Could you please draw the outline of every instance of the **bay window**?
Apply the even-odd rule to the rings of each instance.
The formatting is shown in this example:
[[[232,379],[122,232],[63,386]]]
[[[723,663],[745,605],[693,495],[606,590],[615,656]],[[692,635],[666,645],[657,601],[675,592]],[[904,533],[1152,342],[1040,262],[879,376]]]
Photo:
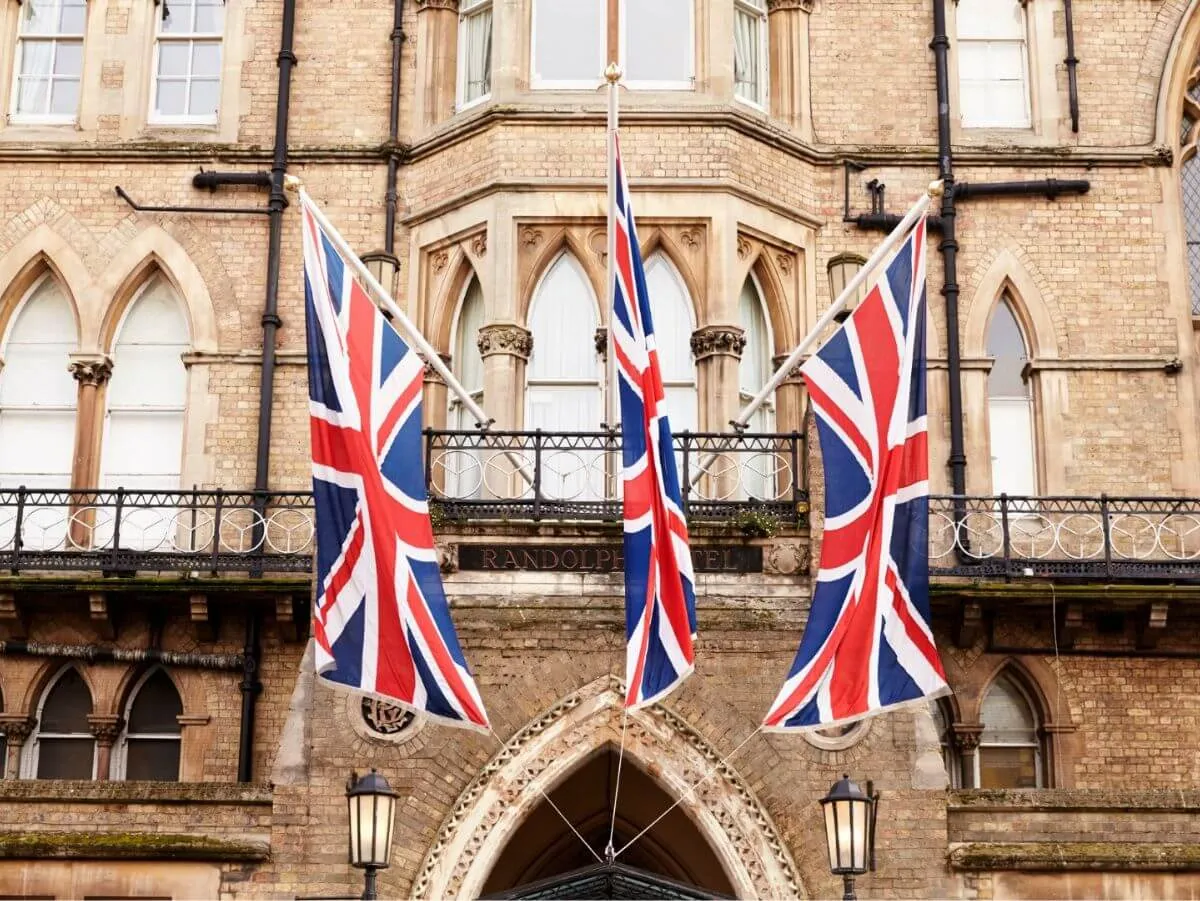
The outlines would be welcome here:
[[[491,84],[493,19],[492,0],[461,0],[458,48],[458,76],[457,105],[461,108],[484,99],[490,94]]]
[[[734,60],[735,96],[739,99],[759,107],[765,107],[767,88],[767,23],[766,0],[735,0],[734,43]]]

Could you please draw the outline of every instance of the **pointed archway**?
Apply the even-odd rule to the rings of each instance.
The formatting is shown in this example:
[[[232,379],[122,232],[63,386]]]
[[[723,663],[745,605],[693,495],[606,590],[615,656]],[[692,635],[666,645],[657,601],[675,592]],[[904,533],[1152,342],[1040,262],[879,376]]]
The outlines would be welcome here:
[[[505,895],[501,885],[539,884],[539,874],[577,872],[580,859],[595,866],[596,861],[560,821],[562,832],[545,816],[543,791],[578,807],[584,825],[602,850],[607,841],[609,801],[607,773],[621,739],[621,685],[607,675],[572,693],[516,733],[465,789],[431,846],[410,893],[416,898],[476,898],[490,891]],[[619,829],[633,837],[679,797],[686,797],[680,807],[643,838],[617,861],[624,866],[635,860],[638,879],[662,880],[713,895],[804,898],[806,894],[790,855],[772,821],[747,784],[698,731],[661,703],[630,717],[625,731]],[[677,850],[689,838],[704,842],[689,853]],[[578,797],[589,784],[598,800]],[[628,873],[604,873],[603,878],[626,877]],[[639,802],[627,795],[647,795]]]
[[[614,796],[617,804],[613,844],[617,851],[629,846],[618,858],[623,869],[613,871],[613,878],[644,879],[647,897],[679,897],[675,889],[685,886],[695,888],[694,897],[733,896],[734,889],[711,846],[681,805],[676,807],[658,822],[654,822],[675,800],[633,760],[621,765],[619,788],[617,792],[618,748],[609,743],[589,758],[547,794],[579,834],[575,835],[545,799],[521,823],[497,860],[483,885],[483,896],[522,897],[522,889],[539,882],[538,897],[544,897],[545,885],[557,883],[569,889],[583,872],[594,879],[593,865],[603,855],[609,838]],[[676,884],[660,895],[641,874],[662,877]]]

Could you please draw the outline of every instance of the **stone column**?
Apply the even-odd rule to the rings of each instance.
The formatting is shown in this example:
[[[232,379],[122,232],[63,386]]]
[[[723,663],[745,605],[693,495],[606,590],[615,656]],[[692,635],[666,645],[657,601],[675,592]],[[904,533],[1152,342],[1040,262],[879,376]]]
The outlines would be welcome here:
[[[442,377],[430,363],[426,363],[424,368],[423,401],[425,412],[425,424],[435,429],[450,427],[454,424],[448,422],[448,410],[449,390]],[[431,472],[431,487],[439,492],[444,488],[444,472],[435,465]],[[448,369],[451,365],[451,357],[447,354],[438,354]],[[433,452],[435,463],[440,449],[435,445]]]
[[[15,713],[1,713],[0,718],[0,733],[5,734],[7,745],[7,760],[5,771],[0,774],[1,778],[16,779],[20,777],[20,762],[24,746],[34,727],[34,722],[31,718]]]
[[[691,349],[696,362],[699,403],[699,430],[717,432],[728,431],[740,407],[739,384],[739,362],[746,343],[743,329],[733,325],[709,325],[698,329],[691,335]],[[707,477],[700,484],[702,492],[708,497],[729,498],[737,496],[740,464],[745,455],[733,453],[728,460],[715,462],[709,471],[716,476],[714,482]]]
[[[500,429],[518,429],[522,422],[526,366],[533,350],[533,336],[528,330],[514,323],[493,323],[481,327],[477,343],[483,360],[486,412],[496,419],[495,426]],[[524,489],[523,481],[515,475],[508,479],[499,478],[500,474],[514,472],[514,465],[504,457],[493,462],[482,460],[487,476],[484,486],[485,496],[510,497]]]
[[[112,373],[112,359],[102,354],[72,354],[68,366],[69,371],[79,384],[75,444],[72,465],[71,488],[77,491],[98,488],[100,479],[100,448],[105,412],[104,387]],[[73,504],[69,513],[71,517],[69,537],[75,547],[86,549],[91,547],[95,511],[91,509],[77,510]]]
[[[87,716],[89,728],[97,743],[96,754],[96,778],[100,781],[110,780],[111,757],[113,745],[121,733],[123,722],[119,716],[111,714],[91,714]]]
[[[769,43],[769,100],[771,115],[785,122],[807,138],[811,138],[811,123],[806,115],[809,109],[809,15],[812,11],[814,0],[767,0]]]
[[[459,0],[415,0],[417,16],[416,73],[417,86],[414,101],[415,127],[419,133],[449,118],[454,113],[456,97],[458,20]]]
[[[979,724],[966,724],[956,723],[951,726],[952,738],[959,753],[961,771],[960,776],[961,780],[960,784],[965,787],[975,787],[974,782],[975,763],[983,727]]]

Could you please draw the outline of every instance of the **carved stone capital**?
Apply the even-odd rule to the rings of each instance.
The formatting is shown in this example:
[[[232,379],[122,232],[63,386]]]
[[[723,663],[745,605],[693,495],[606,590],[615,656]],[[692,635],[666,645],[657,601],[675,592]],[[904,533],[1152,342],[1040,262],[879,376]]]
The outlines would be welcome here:
[[[71,354],[68,370],[75,379],[82,385],[92,387],[98,387],[106,382],[110,378],[112,371],[112,360],[107,355],[87,354]]]
[[[606,327],[599,327],[595,330],[594,337],[594,342],[597,354],[604,359],[607,359],[608,341],[608,331]]]
[[[10,753],[20,748],[34,729],[34,721],[25,715],[16,713],[0,713],[0,732],[5,736],[10,747]]]
[[[416,9],[418,13],[433,9],[439,9],[451,11],[455,13],[459,12],[459,0],[415,0]]]
[[[471,238],[469,244],[472,253],[477,257],[481,258],[485,256],[487,251],[487,232],[480,232]]]
[[[444,379],[428,360],[424,365],[424,382],[431,383],[444,384]],[[440,353],[438,355],[447,368],[451,368],[451,355]]]
[[[978,748],[982,731],[982,725],[974,724],[956,724],[951,727],[954,743],[960,752],[973,752]]]
[[[731,356],[739,359],[746,344],[744,330],[736,326],[705,326],[692,333],[691,340],[692,352],[697,361],[710,356],[719,355]]]
[[[769,14],[781,11],[796,10],[806,13],[812,13],[815,4],[815,0],[767,0],[768,15]]]
[[[780,384],[802,384],[802,378],[799,363],[791,369]],[[773,369],[777,370],[786,362],[788,355],[779,355],[772,358]]]
[[[87,718],[90,732],[102,747],[107,747],[112,745],[120,734],[123,724],[122,720],[119,716],[111,714],[89,714]]]
[[[477,344],[482,356],[486,357],[495,354],[506,354],[528,360],[533,350],[533,336],[528,330],[518,325],[502,323],[484,326],[480,330]]]

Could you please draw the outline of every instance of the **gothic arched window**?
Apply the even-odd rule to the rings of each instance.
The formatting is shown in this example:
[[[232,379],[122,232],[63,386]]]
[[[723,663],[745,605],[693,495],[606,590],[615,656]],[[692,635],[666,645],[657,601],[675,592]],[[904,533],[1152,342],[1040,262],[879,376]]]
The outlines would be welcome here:
[[[0,487],[70,488],[76,423],[77,386],[68,369],[69,354],[78,347],[77,326],[72,308],[59,282],[48,272],[35,282],[18,308],[12,325],[0,346],[0,358],[4,360],[0,375]]]
[[[145,675],[132,689],[125,713],[125,726],[113,763],[113,778],[126,780],[179,781],[181,741],[181,726],[177,718],[183,713],[182,702],[173,682],[164,670],[156,668]]]
[[[992,490],[994,495],[1031,496],[1037,494],[1036,459],[1034,432],[1033,399],[1026,368],[1029,361],[1028,346],[1011,305],[1011,299],[1006,294],[996,306],[987,333],[987,351],[993,362],[988,378],[988,406],[991,459]]]
[[[1184,220],[1191,316],[1200,317],[1200,157],[1197,153],[1197,145],[1200,140],[1200,64],[1189,75],[1189,87],[1183,99],[1183,111],[1180,124],[1181,194]]]
[[[942,755],[949,782],[949,788],[960,788],[962,783],[962,767],[952,728],[953,716],[950,706],[944,699],[937,699],[930,702],[930,710],[937,732]]]
[[[77,669],[69,665],[61,671],[45,689],[37,709],[35,729],[29,742],[25,770],[27,776],[39,779],[95,779],[96,741],[90,730],[88,717],[92,712],[92,698],[88,687]]]
[[[975,759],[975,785],[979,788],[1039,788],[1045,786],[1039,719],[1035,705],[1026,691],[1010,675],[1002,674],[993,681],[985,693],[980,709],[982,730]]]
[[[691,351],[691,336],[695,328],[692,301],[681,277],[672,263],[662,253],[655,253],[645,262],[645,273],[669,421],[674,435],[684,431],[695,431],[698,426],[698,406],[695,363]]]

